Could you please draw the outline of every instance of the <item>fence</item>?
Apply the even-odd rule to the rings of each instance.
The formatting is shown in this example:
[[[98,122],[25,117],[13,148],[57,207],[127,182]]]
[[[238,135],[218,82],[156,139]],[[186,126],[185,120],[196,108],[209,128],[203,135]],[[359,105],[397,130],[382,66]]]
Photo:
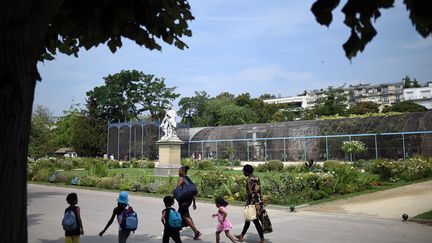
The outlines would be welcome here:
[[[244,161],[264,161],[277,159],[283,161],[306,161],[312,159],[315,161],[336,160],[373,159],[383,158],[398,159],[404,159],[416,155],[432,156],[432,131],[418,131],[411,132],[373,133],[318,136],[306,136],[267,138],[244,139],[208,140],[195,141],[191,140],[187,142],[187,157],[198,156],[205,158],[238,159]],[[355,140],[362,141],[366,146],[366,151],[358,154],[346,154],[341,150],[343,141],[350,141]]]
[[[305,161],[313,159],[314,161],[337,160],[376,159],[378,158],[403,159],[416,155],[432,156],[432,131],[375,133],[331,135],[321,136],[312,135],[276,137],[266,134],[270,137],[231,138],[216,140],[196,140],[190,139],[191,130],[187,125],[179,124],[177,131],[179,138],[186,142],[181,148],[181,157],[189,157],[193,156],[197,158],[238,159],[244,161],[264,161],[277,159],[283,161]],[[113,123],[108,124],[107,145],[107,154],[112,155],[119,160],[127,160],[131,158],[141,158],[158,159],[158,151],[156,142],[163,135],[158,122],[136,121],[137,122]],[[366,151],[358,154],[345,154],[342,150],[342,142],[352,140],[362,141],[366,146]],[[227,130],[225,136],[230,136],[231,131]]]

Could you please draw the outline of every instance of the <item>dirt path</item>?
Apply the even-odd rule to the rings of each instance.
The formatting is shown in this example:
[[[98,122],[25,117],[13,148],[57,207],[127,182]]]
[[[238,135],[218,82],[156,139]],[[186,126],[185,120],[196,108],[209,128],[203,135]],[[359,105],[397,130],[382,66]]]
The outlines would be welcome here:
[[[413,184],[397,188],[361,195],[346,199],[315,205],[302,209],[302,211],[308,211],[351,214],[369,216],[380,218],[395,219],[401,219],[401,215],[406,212],[411,218],[426,211],[432,210],[432,180],[424,182]]]

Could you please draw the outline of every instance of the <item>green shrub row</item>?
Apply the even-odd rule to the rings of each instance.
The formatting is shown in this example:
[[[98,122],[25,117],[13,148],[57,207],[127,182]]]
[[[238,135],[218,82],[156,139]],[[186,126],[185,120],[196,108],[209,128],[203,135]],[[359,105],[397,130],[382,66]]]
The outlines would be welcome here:
[[[358,161],[354,163],[341,163],[337,161],[326,161],[322,167],[315,165],[291,165],[284,168],[281,161],[270,161],[257,167],[257,171],[271,171],[274,173],[259,173],[265,203],[288,204],[297,204],[329,197],[333,195],[340,195],[363,191],[377,184],[378,180],[392,181],[405,180],[415,180],[423,178],[432,177],[432,159],[417,157],[401,161],[374,160],[370,161]],[[79,185],[93,187],[116,190],[123,190],[163,194],[171,194],[178,178],[171,177],[161,178],[145,175],[141,175],[134,179],[123,173],[116,174],[109,170],[111,161],[107,162],[102,160],[90,160],[85,164],[86,174],[79,178]],[[215,167],[214,162],[210,160],[199,160],[192,164],[199,170],[190,173],[192,179],[196,184],[199,190],[199,197],[212,198],[223,195],[226,199],[244,201],[246,194],[246,177],[240,173],[234,172],[226,173],[219,167]],[[48,181],[49,177],[55,174],[55,182],[70,184],[74,173],[55,172],[57,161],[49,160],[29,163],[29,180]],[[130,166],[138,165],[145,167],[151,164],[146,161],[131,161]]]

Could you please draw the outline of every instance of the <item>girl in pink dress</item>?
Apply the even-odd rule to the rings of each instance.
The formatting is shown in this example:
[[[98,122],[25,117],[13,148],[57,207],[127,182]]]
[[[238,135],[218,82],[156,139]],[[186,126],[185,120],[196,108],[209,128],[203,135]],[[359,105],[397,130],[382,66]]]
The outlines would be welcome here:
[[[218,225],[217,223],[216,232],[216,243],[220,243],[220,235],[222,231],[224,231],[226,236],[234,243],[235,241],[234,237],[228,232],[232,229],[232,225],[231,223],[227,218],[227,213],[226,208],[228,204],[222,197],[217,197],[215,200],[216,207],[218,208],[218,212],[217,214],[213,214],[212,217],[217,217]]]

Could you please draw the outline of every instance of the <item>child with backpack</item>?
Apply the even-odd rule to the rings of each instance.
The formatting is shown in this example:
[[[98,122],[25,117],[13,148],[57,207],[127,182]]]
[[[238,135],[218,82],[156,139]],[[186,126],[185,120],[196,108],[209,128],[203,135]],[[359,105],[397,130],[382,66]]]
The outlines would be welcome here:
[[[66,200],[67,202],[70,206],[66,208],[62,222],[63,229],[65,230],[65,243],[79,243],[80,239],[80,235],[84,234],[84,232],[82,222],[80,215],[80,207],[76,206],[78,202],[78,198],[76,193],[71,193],[67,195]]]
[[[121,191],[117,199],[117,207],[113,211],[112,215],[104,229],[99,233],[99,236],[103,237],[103,235],[112,223],[116,216],[119,224],[118,241],[120,243],[125,243],[129,236],[131,231],[135,231],[138,225],[138,220],[136,212],[134,212],[132,207],[128,203],[128,193],[125,191]]]
[[[165,209],[162,212],[162,216],[161,220],[164,226],[163,237],[163,243],[169,243],[169,238],[171,237],[175,242],[176,243],[180,243],[182,242],[180,238],[180,233],[179,233],[183,226],[183,219],[179,212],[178,212],[173,208],[172,207],[174,204],[174,198],[171,196],[166,196],[163,200],[165,205]]]
[[[231,223],[227,218],[227,212],[226,208],[228,204],[222,197],[217,197],[215,200],[216,208],[217,206],[218,210],[217,214],[213,214],[212,217],[217,217],[218,225],[217,223],[216,232],[216,243],[220,243],[220,235],[222,231],[224,231],[226,236],[234,243],[235,241],[234,237],[228,232],[232,229],[232,225]]]

